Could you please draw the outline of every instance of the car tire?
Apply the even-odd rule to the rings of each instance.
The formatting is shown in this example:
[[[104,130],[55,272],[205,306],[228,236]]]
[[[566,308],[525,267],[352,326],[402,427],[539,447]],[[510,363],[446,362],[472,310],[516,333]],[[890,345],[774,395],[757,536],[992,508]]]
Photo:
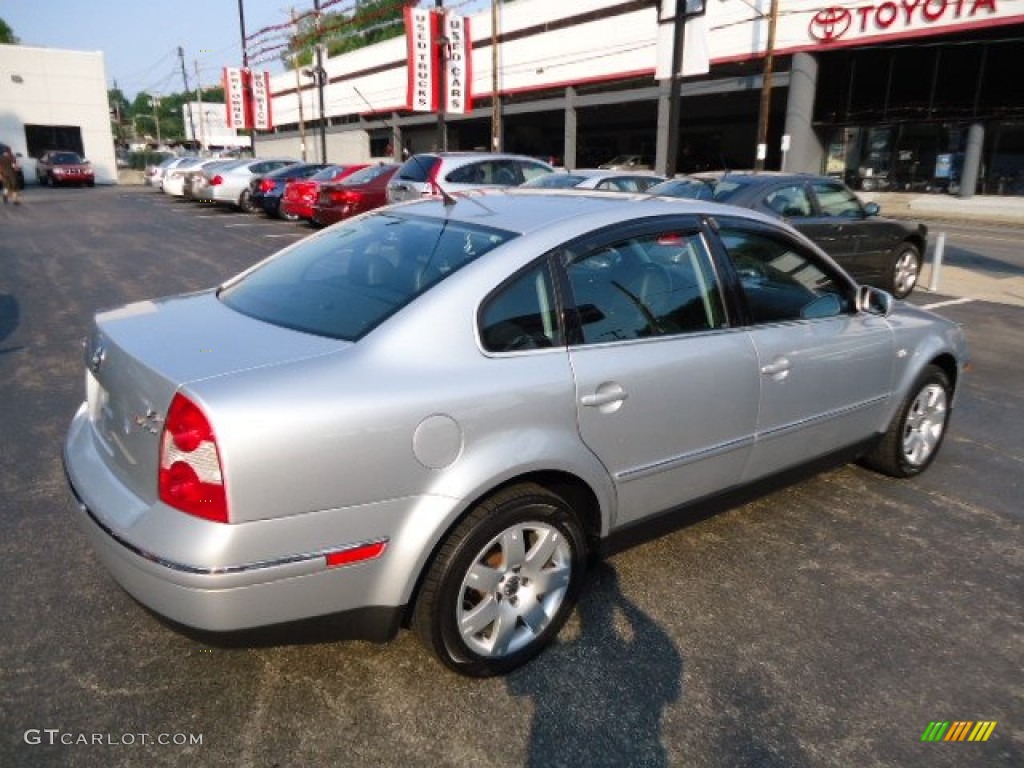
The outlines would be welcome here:
[[[285,212],[279,205],[278,210],[278,216],[282,219],[289,222],[294,222],[298,221],[300,217],[298,215]]]
[[[95,182],[94,181],[90,181],[86,183],[86,186],[91,188],[95,186]]]
[[[909,394],[902,403],[894,419],[881,440],[871,453],[865,457],[865,463],[872,468],[887,475],[898,478],[908,478],[921,473],[930,465],[938,451],[945,435],[949,417],[953,391],[947,374],[939,367],[930,364],[919,376]]]
[[[256,207],[252,201],[250,192],[247,190],[243,190],[238,200],[238,205],[239,209],[246,213],[256,213]]]
[[[446,538],[425,576],[414,611],[412,627],[423,643],[454,671],[470,677],[486,677],[511,672],[537,655],[554,639],[570,614],[582,584],[586,563],[586,543],[575,513],[562,498],[535,484],[521,484],[504,490],[477,505]]]
[[[919,249],[912,243],[904,242],[897,247],[892,256],[888,281],[889,290],[896,299],[903,299],[910,295],[917,283],[920,276],[922,260]]]

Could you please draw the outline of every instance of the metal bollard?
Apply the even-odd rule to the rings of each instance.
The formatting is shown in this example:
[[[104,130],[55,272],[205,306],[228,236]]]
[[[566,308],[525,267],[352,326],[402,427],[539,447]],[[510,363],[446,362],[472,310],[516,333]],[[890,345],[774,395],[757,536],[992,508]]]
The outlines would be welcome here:
[[[930,279],[928,289],[931,292],[937,292],[939,285],[939,281],[944,252],[946,236],[946,232],[940,232],[938,235],[932,257]]]

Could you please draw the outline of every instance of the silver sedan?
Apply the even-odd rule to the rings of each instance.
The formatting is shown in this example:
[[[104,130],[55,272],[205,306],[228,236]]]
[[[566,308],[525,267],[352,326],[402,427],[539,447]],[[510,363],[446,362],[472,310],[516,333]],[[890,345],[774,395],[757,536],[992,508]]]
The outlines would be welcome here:
[[[65,466],[79,504],[75,515],[96,554],[128,592],[157,612],[187,626],[221,633],[330,616],[352,635],[384,640],[408,625],[453,669],[474,677],[504,673],[527,662],[559,633],[583,585],[588,556],[633,540],[657,518],[823,457],[861,457],[882,472],[905,478],[925,470],[940,448],[968,355],[958,326],[854,282],[825,254],[787,225],[752,211],[706,203],[598,193],[514,191],[451,201],[427,200],[379,210],[323,230],[207,292],[137,303],[98,314],[85,344],[86,396],[65,438]]]

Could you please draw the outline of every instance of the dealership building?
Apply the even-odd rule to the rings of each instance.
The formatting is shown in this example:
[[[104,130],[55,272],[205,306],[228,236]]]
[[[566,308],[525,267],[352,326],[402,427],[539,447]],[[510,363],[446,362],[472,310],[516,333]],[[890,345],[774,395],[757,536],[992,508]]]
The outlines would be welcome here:
[[[981,194],[1024,194],[1024,79],[1019,75],[1024,42],[1024,0],[776,0],[746,0],[689,0],[683,45],[676,169],[753,168],[758,157],[757,132],[763,92],[768,94],[765,168],[830,173],[862,189],[957,191],[961,174],[975,178]],[[672,25],[660,3],[644,0],[518,0],[468,18],[466,66],[456,74],[467,79],[470,100],[444,116],[442,129],[436,114],[415,111],[407,38],[399,37],[323,61],[323,135],[315,69],[278,74],[271,79],[273,132],[257,135],[257,151],[299,153],[303,139],[308,156],[318,158],[323,138],[331,162],[436,149],[501,149],[556,159],[568,167],[592,167],[620,154],[637,154],[664,168],[673,79],[655,77],[670,72]],[[434,42],[451,57],[451,36]]]
[[[27,183],[35,181],[35,159],[49,149],[61,149],[74,151],[91,161],[97,183],[117,183],[117,172],[108,103],[104,57],[102,52],[85,52],[16,45],[0,45],[0,141],[11,146],[19,158]]]

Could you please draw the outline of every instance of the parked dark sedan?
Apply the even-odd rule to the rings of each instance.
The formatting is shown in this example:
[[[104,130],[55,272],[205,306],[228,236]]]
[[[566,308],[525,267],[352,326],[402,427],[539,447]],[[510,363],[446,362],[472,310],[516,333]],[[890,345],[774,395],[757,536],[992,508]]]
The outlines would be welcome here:
[[[327,166],[323,164],[298,163],[281,168],[261,176],[255,177],[250,181],[250,193],[253,206],[258,210],[263,210],[268,216],[281,217],[280,205],[287,183],[292,180],[309,178]]]
[[[886,289],[899,299],[909,295],[917,283],[927,240],[927,228],[924,224],[898,221],[878,216],[880,209],[876,203],[864,203],[840,181],[824,176],[767,172],[719,172],[696,174],[669,180],[648,190],[649,194],[716,201],[753,209],[784,219],[816,243],[861,282]]]

